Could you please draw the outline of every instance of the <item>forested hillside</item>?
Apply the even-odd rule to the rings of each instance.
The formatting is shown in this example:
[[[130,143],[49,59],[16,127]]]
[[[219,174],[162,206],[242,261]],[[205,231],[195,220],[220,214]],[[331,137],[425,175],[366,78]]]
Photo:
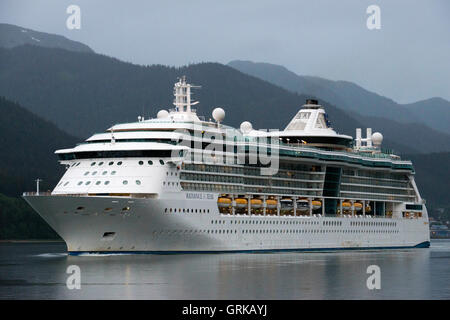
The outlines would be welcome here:
[[[37,178],[43,179],[41,186],[42,190],[51,189],[59,179],[65,169],[57,162],[57,158],[54,152],[56,149],[69,147],[74,145],[78,140],[60,130],[53,124],[40,118],[26,110],[19,105],[0,96],[0,194],[12,196],[19,196],[25,191],[35,190],[36,183],[33,181]]]

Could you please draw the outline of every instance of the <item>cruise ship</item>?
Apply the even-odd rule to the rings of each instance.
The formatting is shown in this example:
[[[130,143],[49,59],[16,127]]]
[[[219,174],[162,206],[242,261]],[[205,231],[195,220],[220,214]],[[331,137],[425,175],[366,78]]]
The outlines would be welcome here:
[[[368,128],[364,139],[361,128],[357,129],[355,138],[337,133],[331,126],[324,108],[315,100],[307,100],[283,130],[256,130],[249,121],[244,121],[238,129],[224,124],[225,110],[215,107],[210,120],[196,114],[191,86],[183,76],[174,85],[174,109],[159,111],[155,118],[138,117],[136,122],[117,124],[70,149],[56,150],[60,163],[67,169],[51,193],[25,192],[22,196],[66,242],[69,254],[92,253],[177,253],[307,251],[347,249],[374,249],[425,248],[430,246],[427,209],[414,180],[415,171],[411,162],[381,148],[383,135]]]

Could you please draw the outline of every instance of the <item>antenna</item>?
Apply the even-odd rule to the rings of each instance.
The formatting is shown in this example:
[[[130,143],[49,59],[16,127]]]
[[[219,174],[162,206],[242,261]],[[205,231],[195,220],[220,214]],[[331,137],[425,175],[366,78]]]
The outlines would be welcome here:
[[[112,126],[111,131],[111,144],[115,144],[114,130]]]
[[[39,195],[39,183],[44,180],[38,178],[34,181],[36,181],[36,195]]]

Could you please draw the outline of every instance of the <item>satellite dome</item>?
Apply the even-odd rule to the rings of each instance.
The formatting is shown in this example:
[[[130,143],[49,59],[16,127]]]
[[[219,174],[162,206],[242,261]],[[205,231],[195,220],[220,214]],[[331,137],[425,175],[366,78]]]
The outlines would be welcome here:
[[[383,138],[383,136],[380,132],[377,132],[373,133],[371,137],[372,141],[375,146],[380,146],[382,142]]]
[[[250,122],[246,121],[245,121],[241,123],[240,128],[241,132],[245,134],[247,134],[253,130],[252,125]]]
[[[160,110],[157,114],[157,118],[159,119],[168,117],[169,115],[168,111],[164,110]]]
[[[225,112],[222,108],[218,107],[213,110],[212,115],[215,121],[220,122],[225,118]]]

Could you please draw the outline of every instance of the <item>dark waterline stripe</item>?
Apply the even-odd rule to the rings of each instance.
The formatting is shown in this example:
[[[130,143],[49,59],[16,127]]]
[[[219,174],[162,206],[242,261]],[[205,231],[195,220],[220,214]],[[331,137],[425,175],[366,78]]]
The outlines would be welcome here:
[[[245,250],[231,250],[209,251],[208,250],[202,251],[69,251],[68,254],[73,256],[77,256],[83,254],[160,254],[164,255],[177,254],[206,254],[241,253],[266,253],[289,252],[316,252],[327,251],[350,250],[369,250],[392,249],[400,249],[423,248],[430,248],[430,241],[425,241],[413,246],[404,246],[382,247],[360,247],[338,248],[309,248],[287,249],[267,249]]]

